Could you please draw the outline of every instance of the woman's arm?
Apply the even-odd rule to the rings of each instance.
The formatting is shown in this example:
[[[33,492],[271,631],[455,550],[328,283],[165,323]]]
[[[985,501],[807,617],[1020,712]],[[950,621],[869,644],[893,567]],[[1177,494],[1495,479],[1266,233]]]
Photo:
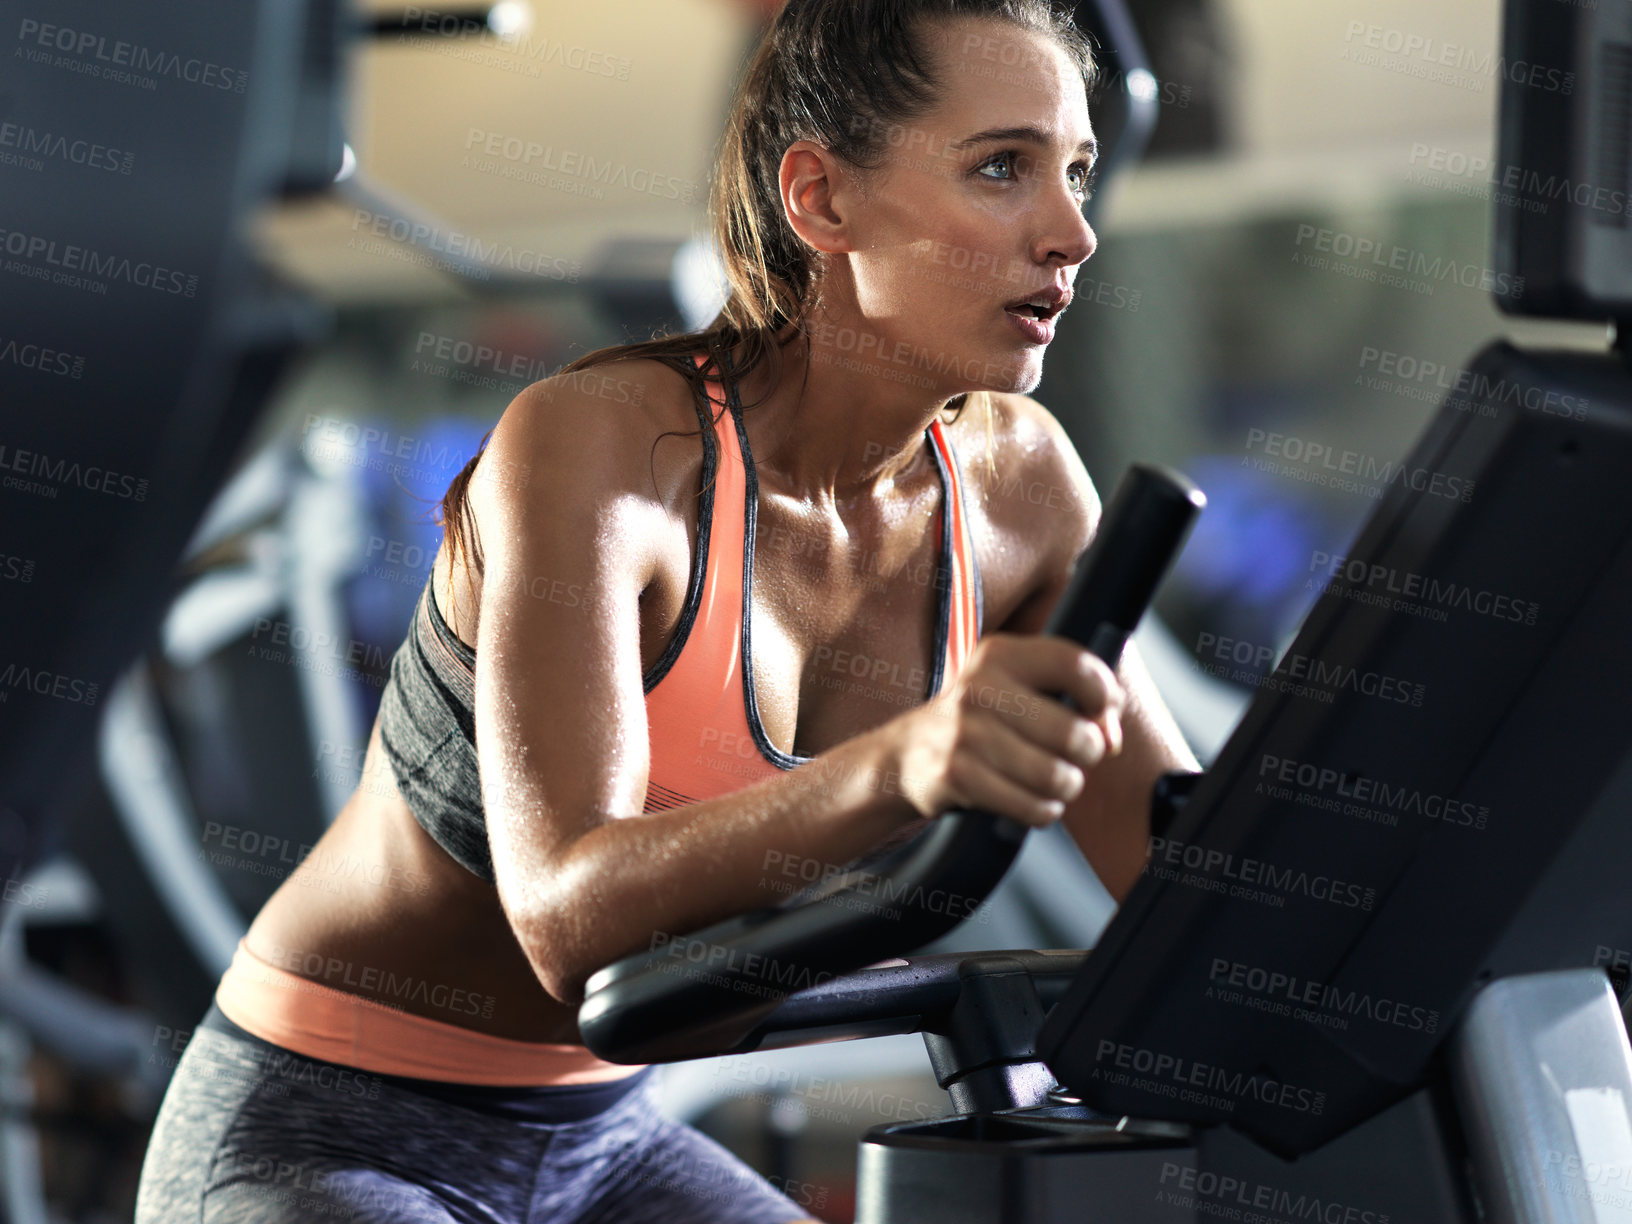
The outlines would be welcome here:
[[[1156,689],[1133,643],[1128,643],[1116,673],[1127,696],[1121,718],[1124,735],[1123,751],[1093,769],[1082,793],[1068,806],[1062,821],[1113,897],[1120,903],[1136,883],[1147,862],[1150,835],[1149,818],[1152,793],[1157,779],[1166,771],[1201,769]]]
[[[1084,789],[1068,804],[1062,821],[1105,886],[1120,903],[1146,866],[1149,838],[1149,810],[1154,783],[1165,771],[1201,769],[1161,698],[1133,643],[1128,643],[1116,672],[1127,698],[1121,714],[1122,752],[1104,759],[1087,773]],[[1031,517],[1031,529],[1019,533],[1043,553],[1037,558],[1035,586],[998,630],[1015,633],[1040,633],[1068,585],[1078,559],[1097,532],[1102,508],[1096,488],[1062,427],[1042,406],[1024,396],[1008,397],[1025,420],[1020,427],[1035,430],[1048,444],[1024,449],[1030,469],[1019,486],[1034,491],[1040,483],[1058,496],[1029,497],[1009,511]]]
[[[640,645],[639,599],[678,528],[654,492],[647,456],[662,427],[647,411],[541,385],[521,394],[504,415],[471,481],[471,504],[482,532],[483,573],[477,638],[476,729],[484,804],[500,902],[541,983],[556,999],[576,1004],[588,975],[622,956],[650,946],[656,933],[679,934],[784,898],[787,877],[768,868],[788,856],[837,864],[856,858],[917,816],[907,802],[876,783],[884,759],[878,739],[859,736],[789,773],[722,797],[666,812],[641,814],[650,764]],[[498,473],[526,473],[506,482]]]

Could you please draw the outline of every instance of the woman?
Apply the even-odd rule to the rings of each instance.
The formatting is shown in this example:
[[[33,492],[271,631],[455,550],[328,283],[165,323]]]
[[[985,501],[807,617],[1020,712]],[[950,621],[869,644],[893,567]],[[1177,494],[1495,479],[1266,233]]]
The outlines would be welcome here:
[[[649,1071],[600,1062],[579,1044],[574,1011],[592,971],[651,943],[781,899],[817,865],[851,862],[955,806],[978,806],[1037,827],[1060,820],[1119,899],[1143,870],[1148,793],[1161,772],[1197,768],[1132,649],[1119,676],[1066,640],[1038,635],[1100,513],[1095,489],[1055,419],[1026,396],[1094,236],[1082,215],[1095,149],[1085,101],[1092,60],[1066,15],[1046,0],[790,0],[749,67],[732,110],[711,203],[733,295],[707,331],[596,352],[519,395],[445,497],[446,538],[372,730],[363,783],[314,851],[256,918],[171,1083],[142,1174],[138,1221],[295,1221],[334,1213],[365,1221],[794,1221],[820,1209],[807,1185],[779,1192],[696,1131],[664,1121],[652,1104]],[[1065,690],[1082,713],[1042,696]]]

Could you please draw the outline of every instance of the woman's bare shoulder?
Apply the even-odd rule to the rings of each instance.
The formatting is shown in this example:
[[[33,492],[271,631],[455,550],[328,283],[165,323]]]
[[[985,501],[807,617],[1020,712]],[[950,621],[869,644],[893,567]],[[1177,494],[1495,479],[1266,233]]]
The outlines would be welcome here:
[[[671,367],[654,360],[616,359],[537,381],[520,391],[502,413],[468,480],[464,508],[473,546],[456,603],[467,611],[448,622],[466,642],[476,643],[480,585],[496,550],[500,564],[541,566],[535,554],[564,543],[570,554],[550,562],[558,567],[573,564],[571,549],[647,579],[660,571],[684,571],[703,456],[687,380]],[[439,550],[437,581],[450,581],[452,555]],[[450,611],[456,602],[439,586],[438,601]]]
[[[1097,525],[1101,506],[1093,484],[1065,430],[1045,407],[1027,395],[993,392],[989,416],[972,405],[947,432],[957,450],[983,573],[989,628],[996,628],[1037,589],[1048,583],[1085,547]]]
[[[533,383],[517,395],[500,418],[488,447],[497,469],[510,470],[512,489],[529,482],[532,472],[553,480],[591,480],[613,496],[639,492],[667,503],[700,464],[699,423],[689,382],[672,366],[650,358],[617,358],[578,370],[560,373]],[[676,445],[674,439],[661,440],[674,431],[690,432],[689,445]]]
[[[672,365],[653,358],[614,358],[583,369],[559,373],[531,384],[516,399],[506,413],[523,410],[559,420],[565,416],[592,428],[604,427],[616,433],[639,433],[653,427],[660,430],[698,425],[690,383]]]
[[[1072,507],[1097,520],[1098,494],[1065,430],[1049,410],[1027,394],[991,392],[989,414],[972,405],[961,413],[948,430],[973,491],[998,522],[1027,521],[1038,507],[1057,511]]]

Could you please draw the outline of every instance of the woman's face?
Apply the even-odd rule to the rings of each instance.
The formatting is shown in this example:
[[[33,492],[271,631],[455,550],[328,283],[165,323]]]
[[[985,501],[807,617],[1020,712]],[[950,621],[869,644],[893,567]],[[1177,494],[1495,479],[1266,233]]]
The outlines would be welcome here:
[[[862,177],[849,209],[851,244],[845,255],[861,331],[876,333],[877,359],[934,377],[941,394],[977,389],[1028,392],[1040,381],[1043,356],[1079,266],[1095,251],[1096,237],[1082,214],[1096,151],[1080,73],[1052,39],[986,19],[934,23],[928,30],[943,98],[936,108],[912,123],[882,132],[885,162]]]

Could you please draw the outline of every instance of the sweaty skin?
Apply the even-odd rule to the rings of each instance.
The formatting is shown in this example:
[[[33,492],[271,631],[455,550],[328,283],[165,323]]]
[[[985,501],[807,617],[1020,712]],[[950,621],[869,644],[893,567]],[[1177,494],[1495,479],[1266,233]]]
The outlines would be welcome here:
[[[929,669],[935,589],[905,576],[933,571],[933,525],[941,490],[921,433],[951,395],[993,389],[991,427],[972,406],[947,431],[958,454],[983,583],[985,636],[1038,632],[1097,526],[1100,500],[1060,424],[1025,393],[1038,384],[1044,347],[1025,338],[1003,308],[1035,289],[1069,285],[1096,242],[1080,211],[1091,132],[1079,77],[1047,38],[964,18],[932,32],[947,91],[904,154],[861,176],[815,145],[796,144],[782,160],[782,200],[796,234],[831,260],[806,349],[793,341],[774,388],[763,369],[741,391],[760,486],[753,583],[753,664],[763,726],[778,749],[808,755],[874,752],[901,708],[862,686],[824,685],[823,662],[846,650]],[[658,435],[698,425],[680,376],[651,361],[618,361],[596,371],[640,392],[611,400],[561,378],[533,385],[508,407],[471,486],[470,508],[488,565],[527,574],[527,557],[549,556],[549,577],[591,592],[595,617],[542,600],[484,600],[482,567],[453,568],[444,544],[431,573],[438,602],[455,633],[478,650],[477,731],[499,889],[464,871],[423,832],[397,792],[373,729],[361,784],[313,852],[267,902],[246,937],[252,953],[308,977],[487,1035],[542,1042],[577,1042],[576,1001],[587,966],[552,962],[544,949],[553,935],[590,944],[634,896],[657,897],[678,932],[720,917],[737,864],[683,810],[642,816],[645,726],[638,719],[641,674],[661,656],[680,618],[696,539],[701,440]],[[1144,868],[1149,787],[1163,770],[1197,767],[1131,646],[1121,666],[1120,751],[1083,770],[1062,821],[1119,900]],[[789,851],[860,852],[921,819],[904,802],[870,797],[838,835],[782,813]],[[473,1014],[369,989],[386,975],[438,983],[483,1001]],[[610,491],[577,522],[547,500],[587,464],[600,464]],[[745,829],[769,809],[786,776],[700,806]],[[608,821],[659,830],[618,857],[549,858],[559,845],[609,841]],[[344,980],[305,970],[314,957],[353,969]],[[323,863],[365,863],[336,889]],[[1116,740],[1115,714],[1100,719],[1099,750]],[[965,143],[990,130],[1025,133]]]

